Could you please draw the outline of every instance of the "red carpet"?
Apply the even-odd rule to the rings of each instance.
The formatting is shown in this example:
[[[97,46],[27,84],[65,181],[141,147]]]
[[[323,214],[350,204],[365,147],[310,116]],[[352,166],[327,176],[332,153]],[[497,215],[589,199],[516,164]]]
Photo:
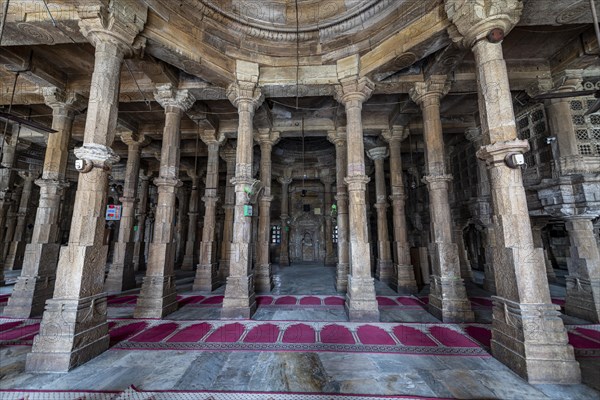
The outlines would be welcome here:
[[[160,342],[172,333],[178,328],[178,323],[164,323],[157,326],[155,326],[146,330],[130,339],[128,341],[135,342],[142,342],[149,343]]]
[[[298,323],[288,328],[284,333],[282,340],[283,343],[316,343],[316,334],[314,329],[308,325],[302,323]]]

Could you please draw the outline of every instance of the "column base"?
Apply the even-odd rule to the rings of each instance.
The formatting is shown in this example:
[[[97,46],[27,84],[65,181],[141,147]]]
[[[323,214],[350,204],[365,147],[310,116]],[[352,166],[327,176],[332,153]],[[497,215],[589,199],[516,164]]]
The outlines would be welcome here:
[[[174,276],[145,276],[143,282],[142,287],[134,312],[134,318],[155,318],[159,319],[177,310],[178,306],[176,295],[176,290]]]
[[[460,278],[443,278],[438,276],[432,275],[430,280],[430,284],[429,305],[428,303],[429,312],[437,318],[446,323],[455,323],[470,322],[474,321],[474,314],[467,296],[463,280]]]
[[[600,280],[589,280],[569,275],[566,278],[566,293],[565,314],[587,320],[593,323],[600,323]]]
[[[399,265],[395,264],[394,267],[394,273],[393,273],[390,285],[391,288],[400,294],[414,294],[418,293],[418,289],[414,273],[414,269],[412,265]]]
[[[491,347],[493,356],[532,384],[577,384],[581,382],[581,375],[579,365],[575,359],[572,346],[568,344],[567,332],[557,310],[559,306],[551,304],[521,304],[502,298],[494,296],[492,335]]]
[[[221,319],[250,319],[257,309],[255,292],[253,285],[253,275],[248,276],[237,277],[229,276],[227,279],[225,295],[221,312]]]
[[[193,254],[185,254],[182,262],[181,269],[181,270],[188,271],[193,271],[195,263],[194,262],[194,258]]]
[[[14,286],[13,292],[4,311],[4,315],[16,318],[27,318],[42,315],[47,300],[52,298],[54,290],[56,276],[56,272],[61,246],[60,244],[54,243],[35,243],[26,245],[24,260],[24,270]]]
[[[20,276],[17,280],[7,305],[2,314],[7,317],[18,318],[31,318],[42,314],[47,300],[52,298],[56,275],[48,276]]]
[[[210,292],[216,289],[219,285],[217,278],[217,265],[215,262],[210,264],[198,265],[195,278],[193,285],[193,291],[201,291]]]
[[[123,291],[135,288],[136,286],[135,274],[131,254],[133,254],[134,247],[134,243],[116,243],[115,246],[114,257],[114,261],[110,268],[104,284],[105,291],[109,293],[119,293]]]
[[[47,301],[46,308],[42,320],[39,333],[34,339],[32,350],[27,356],[25,368],[26,372],[42,372],[49,373],[66,372],[75,367],[81,365],[102,353],[109,348],[110,337],[108,333],[106,293],[102,293],[98,295],[79,299],[51,299]]]
[[[345,263],[338,263],[336,269],[336,278],[335,287],[337,292],[343,293],[347,292],[348,288],[348,282],[349,264]]]
[[[268,293],[274,288],[273,276],[272,275],[271,264],[267,264],[265,265],[259,265],[256,270],[255,276],[255,292]]]
[[[378,259],[375,277],[380,281],[384,283],[388,284],[392,281],[393,269],[393,262],[390,260],[384,260]]]
[[[374,282],[374,278],[358,278],[348,274],[348,289],[346,297],[345,308],[350,321],[365,322],[375,322],[379,321],[379,311],[375,293]]]

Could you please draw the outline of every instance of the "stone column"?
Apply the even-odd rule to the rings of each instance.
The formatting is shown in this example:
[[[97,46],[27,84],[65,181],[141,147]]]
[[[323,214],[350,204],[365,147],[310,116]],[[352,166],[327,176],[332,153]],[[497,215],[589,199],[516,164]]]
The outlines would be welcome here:
[[[509,156],[528,151],[528,143],[517,139],[517,135],[508,76],[502,50],[501,39],[518,21],[523,5],[519,0],[503,1],[503,7],[492,7],[491,2],[484,7],[477,4],[446,0],[446,9],[449,19],[454,25],[450,31],[455,41],[474,51],[479,97],[479,107],[484,145],[477,153],[478,157],[484,159],[488,166],[491,190],[496,248],[494,263],[497,293],[494,298],[491,347],[493,355],[531,383],[579,383],[581,379],[579,367],[574,357],[573,349],[568,343],[567,334],[556,305],[551,302],[542,252],[534,248],[525,191],[520,170],[510,168],[504,160]]]
[[[429,311],[437,318],[445,322],[463,322],[472,321],[474,317],[461,275],[457,245],[453,242],[451,213],[448,196],[448,187],[452,177],[447,171],[440,113],[440,99],[450,90],[445,76],[432,76],[425,82],[416,83],[410,93],[413,100],[421,107],[423,114],[423,131],[425,143],[427,174],[422,180],[427,184],[430,204],[431,234],[430,253],[433,265],[433,273],[430,280]]]
[[[143,29],[148,8],[135,3],[111,2],[111,7],[99,6],[79,8],[79,25],[81,31],[95,47],[95,61],[82,148],[75,149],[75,154],[84,164],[78,182],[68,247],[61,249],[53,298],[47,301],[40,328],[40,333],[35,337],[31,353],[27,355],[26,370],[30,372],[64,372],[93,358],[107,349],[109,344],[106,304],[106,295],[103,291],[103,280],[106,261],[106,247],[103,243],[108,177],[111,167],[119,159],[110,147],[116,131],[121,66],[124,56],[132,53],[132,45],[137,34]],[[106,18],[112,22],[107,27],[104,23]]]
[[[175,249],[175,267],[180,268],[184,256],[187,227],[187,219],[189,196],[190,191],[188,189],[183,183],[178,187],[176,193],[176,221],[174,237]]]
[[[546,274],[549,282],[552,281],[552,282],[556,281],[556,276],[546,248],[545,249],[542,230],[547,225],[548,221],[547,219],[541,219],[537,218],[531,220],[532,234],[533,241],[534,247],[542,249],[543,254],[544,258],[544,262],[546,269]]]
[[[6,259],[5,270],[22,269],[25,248],[26,244],[25,237],[26,219],[30,211],[30,202],[32,191],[33,181],[40,175],[35,172],[19,172],[19,175],[24,181],[18,210],[13,239],[10,243]]]
[[[224,212],[223,234],[221,248],[221,259],[219,262],[219,269],[218,274],[220,282],[224,283],[229,275],[229,269],[231,246],[233,238],[233,224],[235,197],[234,185],[231,181],[235,174],[236,162],[236,149],[230,140],[229,144],[221,152],[221,157],[226,163],[226,187],[225,191]]]
[[[10,206],[7,213],[6,224],[6,230],[5,234],[4,241],[0,250],[0,260],[5,261],[7,257],[8,251],[12,242],[13,241],[17,224],[17,220],[19,207],[24,186],[24,182],[22,182],[13,186],[13,192],[11,196],[11,201]]]
[[[247,193],[255,182],[252,176],[253,154],[253,117],[256,110],[263,101],[262,91],[257,86],[259,71],[258,64],[245,62],[238,60],[236,64],[236,74],[238,81],[230,85],[227,91],[228,98],[238,110],[239,121],[237,141],[236,164],[235,177],[231,180],[235,187],[235,199],[233,236],[230,255],[230,273],[227,279],[225,294],[221,315],[222,318],[250,318],[256,310],[256,301],[251,267],[252,253],[250,244],[251,240],[252,218],[244,214],[244,208],[249,202]]]
[[[135,243],[134,241],[135,210],[138,185],[138,180],[140,169],[140,159],[141,147],[147,144],[143,135],[136,135],[129,132],[121,134],[121,139],[128,147],[128,155],[125,174],[125,180],[123,188],[123,196],[119,199],[122,203],[121,218],[119,228],[118,239],[115,245],[113,258],[113,262],[109,270],[105,283],[105,290],[110,293],[117,293],[134,288],[136,284],[133,260]]]
[[[1,165],[5,168],[0,169],[0,246],[5,242],[5,229],[8,210],[13,203],[11,200],[12,188],[16,174],[12,168],[14,166],[16,151],[17,139],[19,128],[19,126],[15,124],[12,129],[12,133],[10,137],[4,138],[5,142],[2,148],[2,158]]]
[[[205,204],[205,211],[203,225],[202,241],[200,247],[199,265],[198,266],[193,286],[193,290],[197,290],[209,292],[218,287],[215,233],[216,221],[216,206],[218,199],[219,147],[224,142],[224,135],[219,135],[213,130],[202,132],[201,138],[208,148],[208,156],[206,177],[205,194],[202,199]]]
[[[288,224],[289,212],[289,186],[292,181],[292,177],[283,175],[285,176],[278,178],[278,181],[282,184],[281,207],[281,232],[280,255],[279,266],[290,266],[289,253],[289,228]]]
[[[162,140],[159,175],[154,182],[158,189],[158,199],[155,211],[154,234],[149,250],[146,273],[134,312],[134,318],[161,318],[175,311],[177,307],[174,269],[176,250],[174,240],[177,189],[182,185],[179,179],[180,143],[180,124],[183,113],[193,105],[195,98],[185,90],[178,90],[170,84],[158,86],[154,97],[165,110],[165,123]]]
[[[377,230],[378,256],[375,277],[388,285],[391,282],[393,273],[393,264],[389,239],[389,235],[387,215],[387,209],[389,205],[386,200],[387,196],[385,181],[384,161],[389,155],[387,147],[379,147],[371,149],[367,152],[368,156],[373,160],[375,164],[376,198],[375,207],[377,211]]]
[[[196,254],[196,236],[198,220],[198,209],[199,177],[196,173],[196,171],[188,171],[188,176],[192,179],[192,183],[190,197],[188,217],[188,231],[184,257],[181,269],[184,270],[190,271],[194,270],[194,265],[196,265],[197,258]]]
[[[569,218],[565,224],[570,238],[570,256],[567,260],[567,264],[569,273],[566,277],[566,287],[567,291],[565,309],[566,314],[587,320],[593,323],[600,323],[600,253],[593,229],[592,218],[582,216]]]
[[[348,276],[350,268],[349,244],[348,239],[349,234],[348,227],[349,223],[348,218],[348,195],[346,183],[343,181],[346,175],[347,165],[347,152],[346,131],[343,127],[336,130],[328,132],[328,139],[335,145],[336,151],[336,185],[337,215],[338,239],[337,247],[338,259],[336,270],[336,280],[335,287],[338,292],[346,292],[348,287]]]
[[[60,244],[60,230],[61,198],[64,194],[64,189],[70,185],[65,177],[68,155],[68,149],[73,121],[76,112],[82,109],[85,105],[83,99],[75,94],[69,94],[54,88],[45,88],[44,93],[45,103],[52,108],[53,114],[52,128],[58,132],[49,135],[45,155],[42,178],[35,182],[40,188],[40,195],[31,242],[25,248],[22,273],[18,279],[8,304],[4,311],[4,315],[19,318],[28,318],[42,314],[46,300],[52,297],[56,276],[56,270],[59,256]]]
[[[349,200],[350,271],[348,278],[348,288],[345,305],[350,320],[379,321],[379,311],[375,295],[374,280],[371,274],[371,254],[368,235],[368,224],[365,197],[366,185],[369,179],[365,174],[364,149],[362,119],[362,105],[371,95],[375,85],[367,78],[360,78],[351,77],[340,80],[340,85],[335,87],[336,100],[345,106],[347,121],[347,176],[345,181],[348,186]]]
[[[146,221],[148,210],[149,186],[152,174],[147,175],[143,174],[139,176],[140,181],[140,185],[137,204],[138,206],[136,214],[137,216],[137,226],[138,228],[135,241],[133,261],[134,271],[139,271],[143,267],[145,267],[145,251],[146,243],[145,239],[146,229]]]
[[[411,263],[410,254],[410,248],[407,237],[405,206],[406,197],[404,189],[401,153],[401,142],[408,137],[410,133],[407,127],[395,126],[390,130],[386,130],[382,131],[382,136],[384,140],[388,142],[390,151],[390,178],[391,194],[390,199],[392,203],[394,242],[393,248],[394,264],[390,284],[398,293],[405,294],[414,294],[418,292],[414,269]]]
[[[335,181],[335,177],[330,175],[328,170],[327,173],[322,175],[320,179],[324,186],[324,210],[323,214],[325,218],[325,244],[326,250],[325,261],[325,265],[334,265],[336,261],[334,250],[332,234],[333,235],[331,212],[332,198],[331,186]]]
[[[258,134],[254,139],[259,143],[261,151],[260,170],[260,179],[262,184],[263,190],[259,200],[259,215],[257,241],[257,263],[255,277],[255,285],[256,291],[263,292],[270,292],[274,286],[271,266],[269,258],[270,232],[270,205],[273,198],[271,194],[272,169],[271,164],[271,154],[273,145],[277,143],[279,139],[279,132],[268,130],[259,129]]]

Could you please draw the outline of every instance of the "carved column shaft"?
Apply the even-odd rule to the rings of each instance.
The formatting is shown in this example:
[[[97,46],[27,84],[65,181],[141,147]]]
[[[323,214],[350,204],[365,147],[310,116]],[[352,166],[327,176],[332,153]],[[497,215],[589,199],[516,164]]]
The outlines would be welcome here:
[[[25,240],[25,225],[26,219],[30,211],[30,202],[32,191],[33,182],[35,179],[37,174],[29,172],[19,174],[24,180],[22,192],[18,209],[14,233],[12,242],[10,242],[8,252],[6,259],[6,264],[4,269],[9,270],[22,268],[23,262],[23,257],[26,243]]]
[[[176,202],[177,190],[181,185],[179,178],[180,123],[183,113],[192,106],[195,100],[186,90],[177,90],[170,85],[166,85],[157,88],[155,95],[156,100],[163,106],[165,113],[165,124],[163,132],[160,162],[159,175],[154,181],[158,189],[158,199],[155,211],[155,217],[153,238],[149,250],[146,273],[134,313],[134,318],[161,318],[175,311],[177,307],[174,268],[176,253],[176,248],[173,242],[175,232]]]
[[[600,323],[600,252],[594,235],[593,226],[591,218],[570,218],[565,225],[569,235],[571,245],[570,250],[570,256],[567,260],[569,274],[566,278],[567,291],[565,308],[566,314],[587,320],[596,323]]]
[[[394,127],[391,130],[383,132],[383,139],[389,142],[390,162],[390,184],[392,192],[390,198],[392,205],[394,242],[393,249],[393,255],[395,262],[390,284],[398,293],[407,294],[415,294],[418,290],[415,277],[414,269],[411,263],[410,252],[410,247],[408,243],[405,210],[405,204],[406,196],[404,190],[401,153],[401,143],[409,134],[408,128]]]
[[[181,269],[190,271],[193,270],[196,262],[196,236],[198,219],[199,188],[198,190],[199,180],[199,176],[195,175],[191,175],[192,183],[190,195],[188,217],[188,231],[184,258]]]
[[[423,113],[423,130],[425,143],[427,174],[423,179],[427,186],[429,194],[431,226],[431,237],[430,250],[433,266],[433,272],[430,282],[429,309],[432,314],[445,322],[465,322],[475,319],[471,307],[460,272],[458,249],[452,238],[452,224],[448,193],[448,185],[452,178],[447,172],[445,161],[445,153],[440,112],[440,99],[449,89],[445,76],[434,76],[422,83],[417,83],[411,93],[413,100],[419,104]]]
[[[289,227],[287,221],[289,217],[289,185],[292,181],[292,179],[284,176],[278,179],[282,186],[281,203],[281,223],[282,221],[281,232],[280,257],[279,262],[280,266],[290,266],[289,253]]]
[[[259,214],[257,244],[257,265],[255,277],[255,282],[256,290],[262,292],[270,292],[274,286],[271,266],[269,258],[270,238],[270,207],[272,199],[271,192],[272,171],[271,154],[273,146],[279,139],[279,132],[265,131],[260,130],[256,140],[259,142],[261,151],[260,170],[260,177],[263,187],[263,193],[259,200]]]
[[[208,147],[208,157],[206,179],[205,194],[202,199],[205,204],[205,212],[204,216],[202,240],[200,248],[199,263],[193,287],[196,290],[206,291],[210,292],[218,286],[217,274],[216,251],[215,233],[216,225],[216,205],[218,201],[217,189],[218,185],[219,159],[219,141],[217,141],[213,132],[212,140],[203,139]]]
[[[235,193],[233,184],[231,181],[235,174],[236,156],[236,152],[235,148],[227,147],[222,153],[222,157],[226,162],[226,182],[224,208],[225,216],[224,214],[223,233],[221,248],[221,259],[219,263],[219,281],[224,282],[229,275],[229,269],[231,245],[233,234],[233,224],[235,197]]]
[[[126,165],[125,178],[123,189],[123,195],[120,199],[122,206],[118,240],[114,248],[113,262],[109,270],[105,283],[105,290],[108,292],[119,292],[131,289],[136,286],[135,275],[133,263],[134,249],[135,244],[134,239],[135,209],[139,176],[141,147],[143,136],[139,139],[128,133],[124,133],[121,139],[124,143],[128,145],[128,156]]]
[[[344,181],[346,175],[347,165],[347,146],[345,129],[339,129],[336,131],[329,132],[328,137],[330,141],[334,143],[336,151],[336,188],[337,214],[338,241],[337,245],[338,261],[336,269],[336,290],[339,292],[346,292],[348,285],[348,278],[350,261],[349,260],[349,243],[348,238],[349,234],[348,207],[348,198],[347,187]]]
[[[335,256],[333,242],[333,235],[332,220],[330,216],[332,203],[333,198],[331,188],[334,181],[333,176],[326,176],[321,178],[321,180],[324,186],[324,203],[325,211],[324,209],[325,221],[325,245],[326,249],[325,261],[325,265],[333,265],[335,262]]]
[[[230,256],[230,273],[227,280],[221,318],[250,318],[256,309],[256,302],[251,269],[252,252],[251,247],[252,217],[245,215],[244,208],[249,202],[248,193],[254,182],[252,175],[253,153],[253,118],[255,110],[262,103],[262,94],[253,81],[241,81],[228,87],[228,96],[233,104],[237,107],[239,120],[236,155],[236,173],[232,181],[235,187],[235,201],[233,235]],[[238,67],[251,69],[252,75],[258,77],[258,64],[238,62]]]
[[[134,271],[138,271],[143,267],[145,267],[145,251],[146,243],[145,239],[146,229],[146,223],[149,192],[149,187],[151,175],[149,176],[144,175],[139,177],[141,181],[140,185],[138,198],[137,219],[137,223],[138,229],[134,249],[134,255],[133,259]]]
[[[369,98],[375,85],[366,78],[357,79],[353,78],[346,78],[336,89],[336,95],[339,101],[345,106],[347,121],[347,176],[344,180],[348,186],[349,200],[349,220],[350,256],[350,273],[348,277],[348,288],[346,300],[346,309],[351,320],[379,320],[379,314],[378,305],[375,297],[374,280],[371,275],[371,251],[369,242],[366,203],[366,186],[370,179],[365,174],[364,150],[362,118],[362,103]]]
[[[85,168],[79,177],[69,240],[69,245],[61,250],[56,275],[56,280],[53,298],[47,301],[40,328],[40,333],[34,340],[32,351],[27,357],[26,370],[40,372],[63,372],[96,356],[108,348],[109,340],[106,307],[106,295],[103,289],[103,279],[107,252],[104,244],[105,212],[108,177],[111,166],[119,159],[110,148],[116,130],[121,66],[124,56],[130,52],[133,39],[142,28],[145,21],[146,11],[138,10],[136,17],[138,21],[124,23],[118,3],[112,10],[106,10],[111,16],[111,29],[126,28],[117,34],[106,29],[98,17],[99,9],[90,13],[82,12],[80,23],[82,30],[95,45],[95,61],[88,104],[83,146],[75,150],[76,156],[84,161]]]
[[[525,191],[520,170],[508,167],[504,159],[512,153],[522,153],[528,149],[528,142],[518,140],[506,65],[504,61],[501,43],[492,43],[485,38],[492,28],[505,33],[516,24],[523,6],[521,2],[509,0],[502,11],[492,7],[484,11],[490,15],[486,19],[475,10],[454,15],[457,29],[474,52],[477,75],[480,113],[484,146],[477,153],[478,157],[486,160],[492,197],[494,231],[496,246],[494,263],[497,294],[494,298],[492,344],[491,345],[494,356],[531,382],[575,383],[580,381],[580,372],[556,306],[551,303],[542,251],[534,247]],[[475,17],[475,24],[468,16]]]

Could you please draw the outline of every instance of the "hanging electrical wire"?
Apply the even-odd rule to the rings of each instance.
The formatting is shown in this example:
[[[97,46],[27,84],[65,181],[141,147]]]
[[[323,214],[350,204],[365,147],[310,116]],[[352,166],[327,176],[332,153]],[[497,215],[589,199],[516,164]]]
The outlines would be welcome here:
[[[77,42],[69,35],[59,27],[55,19],[52,14],[46,1],[47,0],[42,0],[42,2],[43,2],[47,12],[52,22],[52,25],[71,40],[72,43],[77,44]]]
[[[125,65],[130,75],[134,81],[135,85],[136,85],[139,92],[142,96],[144,100],[144,102],[148,107],[151,112],[151,102],[147,99],[145,95],[141,89],[127,62],[122,63]]]

